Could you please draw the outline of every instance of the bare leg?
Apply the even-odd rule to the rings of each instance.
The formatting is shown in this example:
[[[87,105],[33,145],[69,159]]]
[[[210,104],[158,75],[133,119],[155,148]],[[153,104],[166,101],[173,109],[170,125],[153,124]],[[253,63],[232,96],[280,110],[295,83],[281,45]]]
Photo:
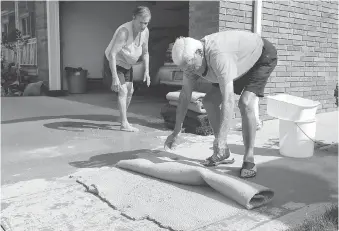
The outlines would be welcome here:
[[[214,88],[208,93],[206,95],[203,100],[203,104],[208,116],[209,121],[214,133],[214,135],[217,139],[219,133],[220,125],[221,111],[220,106],[222,101],[222,97],[221,92],[218,88]],[[203,165],[208,167],[213,166],[220,164],[232,164],[234,161],[234,159],[230,160],[228,159],[231,153],[229,149],[225,150],[225,152],[220,152],[220,148],[219,150],[215,145],[215,143],[213,143],[213,155],[202,162]]]
[[[134,90],[133,82],[126,82],[127,88],[127,94],[126,107],[128,111],[129,105],[130,105]]]
[[[123,124],[123,122],[121,122],[121,130],[132,132],[138,132],[139,130],[131,125],[127,120],[127,110],[130,104],[132,97],[134,89],[133,87],[133,83],[131,82],[126,82],[126,84],[125,84],[127,92],[125,100],[126,108],[126,120]]]
[[[126,82],[127,93],[126,102],[126,113],[130,105],[132,97],[134,91],[133,84],[132,82]],[[119,121],[121,124],[121,117]]]
[[[259,125],[261,122],[259,116],[259,97],[255,97],[254,102],[254,111],[257,125]]]
[[[256,97],[255,99],[254,106],[254,110],[256,122],[256,129],[259,130],[262,128],[262,123],[260,119],[259,112],[259,97]],[[240,131],[242,130],[242,122],[241,122],[237,124],[236,123],[235,130]]]
[[[128,123],[127,118],[127,107],[126,103],[127,99],[127,88],[126,84],[122,84],[121,87],[121,88],[118,94],[118,104],[120,115],[120,121],[123,125],[124,124]]]
[[[256,104],[255,104],[257,96],[253,93],[248,91],[244,91],[241,96],[239,102],[239,106],[242,118],[242,130],[243,140],[245,148],[245,153],[243,158],[244,162],[250,162],[254,163],[254,150],[256,131],[256,125],[255,110]]]
[[[203,100],[203,105],[206,110],[209,121],[211,126],[213,130],[214,136],[217,137],[220,127],[220,105],[222,101],[222,98],[221,93],[219,89],[215,87],[213,87],[211,91],[207,93]]]

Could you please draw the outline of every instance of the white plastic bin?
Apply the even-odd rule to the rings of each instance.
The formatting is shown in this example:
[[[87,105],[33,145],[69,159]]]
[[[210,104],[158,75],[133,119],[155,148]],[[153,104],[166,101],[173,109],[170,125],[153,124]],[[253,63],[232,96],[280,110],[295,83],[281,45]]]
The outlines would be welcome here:
[[[280,154],[284,156],[298,158],[305,158],[313,156],[314,150],[314,141],[316,133],[316,120],[301,122],[296,122],[283,120],[279,120],[279,140]]]
[[[267,111],[268,115],[284,120],[287,120],[296,122],[300,122],[314,120],[318,106],[320,105],[320,102],[315,101],[287,94],[280,94],[272,96],[267,96]]]

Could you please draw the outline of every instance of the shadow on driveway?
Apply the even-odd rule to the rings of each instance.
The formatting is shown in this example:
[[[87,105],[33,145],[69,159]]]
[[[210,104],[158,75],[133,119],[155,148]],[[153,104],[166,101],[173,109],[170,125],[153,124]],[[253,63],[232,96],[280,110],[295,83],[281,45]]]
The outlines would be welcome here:
[[[47,116],[35,117],[19,119],[3,121],[2,120],[1,124],[9,124],[23,122],[28,122],[44,120],[61,119],[85,120],[89,121],[104,122],[118,122],[119,116],[112,115],[98,114],[90,114],[88,115],[71,115],[51,116]],[[100,125],[96,123],[68,121],[60,122],[47,123],[43,126],[49,128],[61,130],[70,130],[64,127],[75,128],[93,128],[102,129],[115,130],[114,126],[106,124]],[[149,120],[149,121],[144,119],[133,117],[129,117],[129,123],[135,124],[160,130],[169,130],[165,128],[165,127],[163,122],[158,121],[154,120],[155,121]]]

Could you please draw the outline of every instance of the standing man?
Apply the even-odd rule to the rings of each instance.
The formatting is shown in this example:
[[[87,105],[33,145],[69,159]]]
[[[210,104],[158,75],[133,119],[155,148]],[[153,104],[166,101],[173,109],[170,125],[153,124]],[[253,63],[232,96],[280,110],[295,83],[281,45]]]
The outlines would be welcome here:
[[[106,75],[111,76],[112,78],[111,90],[118,93],[118,104],[120,113],[121,131],[136,132],[139,130],[128,123],[127,116],[127,110],[130,104],[134,90],[133,83],[133,71],[132,66],[136,64],[140,57],[142,56],[145,65],[144,82],[146,81],[148,86],[150,85],[149,66],[149,58],[148,49],[149,31],[147,27],[151,19],[151,13],[148,7],[140,6],[133,11],[133,20],[121,25],[115,32],[111,41],[105,51],[104,71]]]
[[[245,151],[243,159],[243,163],[240,173],[240,177],[255,177],[257,170],[254,161],[254,147],[256,131],[256,126],[255,109],[258,97],[264,97],[264,89],[268,79],[277,64],[277,52],[274,46],[268,41],[257,34],[245,31],[224,31],[205,36],[200,40],[187,37],[181,37],[176,40],[172,50],[172,58],[175,64],[179,66],[184,72],[183,85],[179,99],[176,116],[176,124],[173,133],[169,135],[165,143],[165,148],[172,148],[175,144],[183,123],[191,97],[194,86],[198,78],[204,78],[212,84],[212,89],[206,95],[203,101],[204,106],[207,112],[209,120],[214,132],[215,139],[213,145],[213,155],[202,162],[206,166],[213,166],[224,161],[230,157],[231,152],[227,143],[227,137],[233,116],[234,104],[234,93],[240,95],[238,106],[239,106],[242,118],[242,132]]]

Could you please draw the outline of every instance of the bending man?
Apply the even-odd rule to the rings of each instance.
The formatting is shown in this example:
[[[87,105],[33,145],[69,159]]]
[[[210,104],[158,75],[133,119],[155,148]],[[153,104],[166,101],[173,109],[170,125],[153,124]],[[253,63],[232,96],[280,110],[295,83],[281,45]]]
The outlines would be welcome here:
[[[254,161],[254,147],[256,131],[256,126],[255,109],[257,97],[264,97],[264,89],[268,79],[277,64],[277,52],[274,46],[268,41],[262,38],[257,34],[244,31],[224,31],[205,36],[200,41],[189,37],[185,38],[181,37],[176,40],[172,50],[172,58],[175,64],[179,66],[184,72],[183,85],[179,99],[176,116],[176,124],[173,132],[167,139],[165,143],[165,148],[172,148],[181,130],[194,87],[194,85],[198,78],[204,78],[212,84],[212,88],[206,95],[203,101],[215,138],[213,145],[213,155],[202,162],[206,166],[212,166],[225,160],[230,157],[231,152],[227,144],[227,137],[234,114],[234,93],[240,95],[239,106],[242,118],[242,130],[245,153],[243,159],[243,164],[240,173],[240,177],[254,177],[257,170]]]
[[[130,104],[134,90],[133,83],[133,71],[132,66],[136,64],[140,57],[142,56],[145,65],[144,82],[146,81],[148,86],[150,85],[149,66],[149,59],[148,48],[149,32],[147,27],[151,17],[150,11],[147,7],[139,6],[133,11],[133,20],[121,25],[115,32],[111,41],[105,51],[105,62],[104,67],[105,75],[111,76],[112,78],[111,90],[118,93],[118,103],[120,114],[121,130],[125,131],[134,132],[139,130],[128,123],[127,116],[127,110]]]

